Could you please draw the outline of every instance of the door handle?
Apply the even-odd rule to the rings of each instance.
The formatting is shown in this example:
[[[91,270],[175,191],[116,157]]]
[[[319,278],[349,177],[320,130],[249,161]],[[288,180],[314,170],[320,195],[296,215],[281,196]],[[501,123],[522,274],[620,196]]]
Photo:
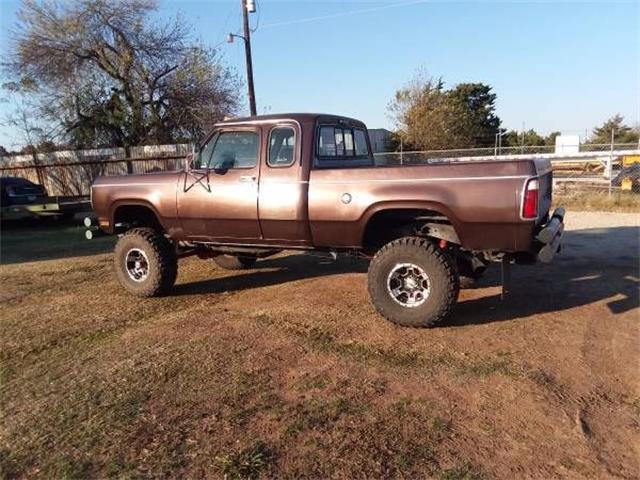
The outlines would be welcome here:
[[[256,178],[256,176],[250,175],[242,175],[244,176],[240,176],[240,181],[243,182],[255,182]]]

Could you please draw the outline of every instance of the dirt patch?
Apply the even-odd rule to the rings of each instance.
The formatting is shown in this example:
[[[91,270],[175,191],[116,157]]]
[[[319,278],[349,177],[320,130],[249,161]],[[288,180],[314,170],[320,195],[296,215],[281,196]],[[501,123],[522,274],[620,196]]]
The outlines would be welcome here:
[[[635,478],[639,475],[640,431],[638,268],[638,216],[569,213],[565,248],[555,264],[513,269],[513,296],[507,304],[499,301],[499,272],[493,268],[475,289],[464,291],[452,318],[441,327],[421,331],[396,327],[377,316],[366,295],[365,263],[351,258],[334,263],[312,256],[288,255],[259,262],[255,269],[235,273],[214,268],[213,262],[183,260],[175,293],[160,299],[139,300],[126,295],[113,278],[110,254],[1,266],[2,314],[0,321],[0,464],[2,477],[206,477],[251,478],[266,477],[536,478]]]

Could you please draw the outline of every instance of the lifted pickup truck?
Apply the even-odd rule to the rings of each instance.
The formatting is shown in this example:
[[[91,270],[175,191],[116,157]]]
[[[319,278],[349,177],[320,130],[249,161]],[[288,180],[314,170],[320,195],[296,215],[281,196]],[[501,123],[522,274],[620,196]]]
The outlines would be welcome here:
[[[154,296],[168,292],[176,280],[178,257],[194,254],[202,258],[211,258],[223,268],[248,268],[257,260],[286,249],[312,250],[361,254],[371,259],[368,275],[368,288],[373,304],[387,320],[406,326],[430,326],[447,316],[457,300],[461,279],[478,277],[490,262],[517,263],[549,262],[559,249],[563,230],[563,208],[550,215],[552,174],[549,160],[456,162],[452,161],[427,161],[424,165],[375,166],[365,125],[360,121],[335,115],[313,114],[280,114],[227,121],[217,124],[196,155],[186,161],[184,171],[98,178],[92,186],[92,203],[100,228],[107,233],[121,235],[115,249],[115,267],[118,279],[127,291],[140,296]]]

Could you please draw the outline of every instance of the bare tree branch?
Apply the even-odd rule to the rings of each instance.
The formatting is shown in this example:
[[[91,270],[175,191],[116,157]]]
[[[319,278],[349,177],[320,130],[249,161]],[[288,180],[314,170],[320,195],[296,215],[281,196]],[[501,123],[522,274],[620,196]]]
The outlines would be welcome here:
[[[220,62],[215,51],[191,42],[188,27],[178,18],[155,24],[150,14],[158,7],[154,0],[72,0],[60,3],[43,0],[24,0],[11,53],[4,65],[12,81],[12,88],[24,91],[30,89],[32,97],[38,102],[42,116],[66,132],[67,140],[77,146],[130,146],[143,143],[156,143],[196,137],[211,123],[236,110],[239,98],[239,86],[237,76]]]

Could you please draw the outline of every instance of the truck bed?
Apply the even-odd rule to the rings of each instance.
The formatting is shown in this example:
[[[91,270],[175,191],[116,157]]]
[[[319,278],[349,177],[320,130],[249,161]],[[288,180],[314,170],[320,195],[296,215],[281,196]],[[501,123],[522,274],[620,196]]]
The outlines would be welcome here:
[[[433,211],[446,216],[454,227],[463,247],[475,250],[491,249],[509,251],[524,251],[530,248],[534,228],[545,220],[551,203],[551,169],[549,160],[490,160],[492,161],[438,162],[397,166],[388,165],[354,169],[315,169],[311,171],[309,185],[309,216],[314,242],[320,245],[334,243],[336,238],[346,247],[359,244],[366,224],[374,213],[393,204],[400,208]],[[522,197],[527,180],[538,177],[541,182],[538,219],[526,221],[521,216]],[[347,193],[353,199],[346,205],[341,198]],[[356,224],[360,228],[349,228],[349,224]]]

